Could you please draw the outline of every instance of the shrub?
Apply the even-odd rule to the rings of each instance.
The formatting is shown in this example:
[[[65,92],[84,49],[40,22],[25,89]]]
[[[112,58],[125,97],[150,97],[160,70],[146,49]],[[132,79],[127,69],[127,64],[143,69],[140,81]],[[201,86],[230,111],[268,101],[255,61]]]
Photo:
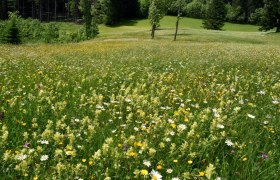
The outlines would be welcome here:
[[[21,33],[24,38],[24,39],[31,40],[38,40],[43,38],[44,34],[44,27],[38,20],[28,19],[20,19],[19,24],[20,29]]]
[[[45,25],[44,32],[44,41],[48,43],[53,42],[55,42],[59,37],[59,29],[57,25],[58,24],[51,22],[53,23],[49,23]]]
[[[205,4],[199,0],[195,0],[193,1],[187,5],[185,11],[186,11],[186,15],[189,17],[198,18],[204,18],[204,15],[206,11],[206,4]]]

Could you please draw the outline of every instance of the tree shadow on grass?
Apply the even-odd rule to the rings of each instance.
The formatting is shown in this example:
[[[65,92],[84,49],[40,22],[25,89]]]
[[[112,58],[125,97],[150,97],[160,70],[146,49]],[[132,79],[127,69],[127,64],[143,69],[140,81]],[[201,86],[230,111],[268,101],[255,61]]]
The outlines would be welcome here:
[[[129,26],[135,26],[137,24],[137,20],[124,20],[116,24],[111,25],[107,25],[107,27],[114,27]]]

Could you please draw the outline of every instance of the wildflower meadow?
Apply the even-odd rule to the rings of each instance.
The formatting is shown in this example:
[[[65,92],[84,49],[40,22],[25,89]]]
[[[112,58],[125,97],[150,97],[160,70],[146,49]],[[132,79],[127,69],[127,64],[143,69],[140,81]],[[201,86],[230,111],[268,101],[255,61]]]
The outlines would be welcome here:
[[[100,40],[74,44],[49,45],[39,44],[29,44],[17,46],[0,44],[0,179],[131,179],[217,179],[280,179],[280,50],[279,45],[240,43],[206,42],[172,42],[163,39],[155,41],[145,40]]]

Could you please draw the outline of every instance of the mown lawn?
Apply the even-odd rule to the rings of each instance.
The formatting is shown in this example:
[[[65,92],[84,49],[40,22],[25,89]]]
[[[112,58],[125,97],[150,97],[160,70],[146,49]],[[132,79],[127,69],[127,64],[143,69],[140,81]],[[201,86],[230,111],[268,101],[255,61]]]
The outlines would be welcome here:
[[[29,44],[17,46],[0,45],[0,174],[3,179],[131,179],[150,179],[156,176],[165,179],[278,179],[279,175],[280,144],[279,140],[280,126],[280,58],[279,35],[271,33],[267,34],[255,31],[209,31],[186,26],[180,32],[177,43],[172,41],[171,22],[162,25],[161,30],[157,31],[155,40],[150,40],[147,21],[138,21],[132,25],[110,28],[101,26],[99,38],[89,41],[70,44]]]

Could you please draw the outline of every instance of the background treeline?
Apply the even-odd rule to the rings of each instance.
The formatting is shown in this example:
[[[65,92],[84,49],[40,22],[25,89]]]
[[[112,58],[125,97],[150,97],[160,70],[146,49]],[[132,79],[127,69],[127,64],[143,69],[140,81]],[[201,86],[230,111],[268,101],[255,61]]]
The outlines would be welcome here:
[[[1,10],[0,19],[8,19],[8,11],[18,11],[20,16],[24,18],[30,18],[37,19],[41,21],[73,21],[78,22],[82,18],[82,14],[80,6],[82,0],[1,0],[0,7]],[[97,21],[110,25],[115,24],[124,19],[148,17],[149,6],[151,0],[91,0],[95,7],[95,13],[98,14],[99,20]],[[259,21],[264,12],[265,0],[225,0],[227,12],[226,19],[227,21],[237,23],[245,23],[258,24]],[[185,1],[182,13],[185,16],[196,18],[204,18],[205,13],[208,0],[183,0]],[[163,0],[165,4],[171,4],[165,7],[168,15],[177,15],[177,7],[172,5],[173,0]]]

